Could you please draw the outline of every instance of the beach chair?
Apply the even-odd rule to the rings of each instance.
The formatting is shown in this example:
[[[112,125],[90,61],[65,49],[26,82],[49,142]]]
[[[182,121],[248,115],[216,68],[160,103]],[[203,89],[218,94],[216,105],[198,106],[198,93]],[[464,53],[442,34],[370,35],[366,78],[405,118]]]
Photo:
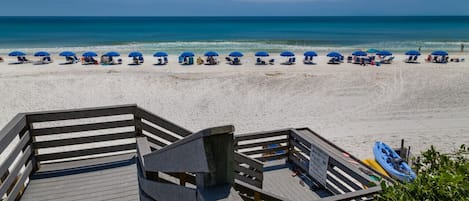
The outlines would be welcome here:
[[[396,57],[392,56],[387,59],[385,59],[385,63],[387,64],[391,64],[393,60],[393,59]]]
[[[294,56],[291,60],[291,63],[292,65],[296,63],[296,58]]]
[[[241,65],[240,59],[237,57],[235,57],[232,62],[233,65]]]
[[[275,59],[270,59],[269,62],[270,65],[274,65]]]
[[[227,62],[228,63],[232,64],[233,61],[232,61],[230,57],[225,57],[225,59]]]
[[[354,62],[353,60],[353,64],[360,64],[360,58],[359,57],[355,57]]]
[[[347,63],[352,63],[353,59],[353,57],[352,56],[348,56],[347,59]]]
[[[184,61],[184,57],[180,56],[179,58],[178,56],[178,63],[182,64]]]
[[[189,57],[188,61],[190,62],[187,64],[192,65],[194,64],[194,58],[193,57]]]
[[[139,63],[142,64],[144,63],[144,59],[143,56],[139,56],[138,59]]]
[[[163,58],[163,63],[164,65],[168,64],[168,58],[166,57]]]
[[[261,59],[262,58],[257,58],[256,61],[256,65],[266,65],[266,62]]]

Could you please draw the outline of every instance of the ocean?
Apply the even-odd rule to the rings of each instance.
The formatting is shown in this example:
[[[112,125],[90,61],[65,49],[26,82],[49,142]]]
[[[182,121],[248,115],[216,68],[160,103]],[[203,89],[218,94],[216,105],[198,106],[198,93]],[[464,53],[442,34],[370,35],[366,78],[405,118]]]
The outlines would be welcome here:
[[[188,51],[200,53],[210,50],[226,53],[233,51],[253,52],[263,50],[274,52],[286,50],[299,52],[309,50],[314,50],[319,52],[336,51],[350,51],[369,48],[384,49],[397,52],[420,48],[424,51],[440,50],[453,51],[459,51],[461,43],[468,43],[469,49],[469,16],[455,16],[451,17],[0,17],[0,55],[13,50],[20,50],[31,53],[40,50],[45,50],[53,53],[68,50],[80,52],[90,50],[101,52],[115,50],[125,52],[138,50],[148,54],[157,51],[166,51],[172,54]]]

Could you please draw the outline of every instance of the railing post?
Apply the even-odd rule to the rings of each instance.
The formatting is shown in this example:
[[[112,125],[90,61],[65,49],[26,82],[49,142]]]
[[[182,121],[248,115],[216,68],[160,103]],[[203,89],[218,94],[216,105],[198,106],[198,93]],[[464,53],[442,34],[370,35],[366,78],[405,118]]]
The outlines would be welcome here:
[[[35,172],[40,169],[40,161],[38,161],[36,157],[38,154],[38,150],[35,146],[36,138],[34,134],[34,130],[33,123],[29,120],[28,115],[25,115],[26,125],[27,125],[26,127],[27,131],[30,136],[30,139],[28,143],[31,145],[31,151],[32,149],[31,156],[31,163],[33,164],[33,168],[32,172]]]
[[[186,182],[186,173],[179,173],[179,177],[180,183],[181,186],[185,186]]]
[[[287,136],[287,144],[288,148],[287,161],[285,162],[289,163],[293,163],[292,162],[291,158],[293,157],[292,154],[294,151],[294,147],[292,143],[291,144],[292,138],[293,137],[291,137],[293,133],[292,129],[291,131],[290,129]]]
[[[139,111],[139,110],[138,106],[135,106],[134,112],[133,112],[135,128],[136,137],[141,137],[143,136],[142,129],[142,119],[138,111]]]

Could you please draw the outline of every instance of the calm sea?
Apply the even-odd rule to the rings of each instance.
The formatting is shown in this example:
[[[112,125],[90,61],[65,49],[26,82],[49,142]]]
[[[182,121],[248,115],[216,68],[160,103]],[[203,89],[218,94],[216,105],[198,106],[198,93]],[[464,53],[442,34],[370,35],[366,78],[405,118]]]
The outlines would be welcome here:
[[[0,54],[19,49],[28,52],[43,50],[54,52],[65,50],[81,51],[90,50],[101,52],[112,50],[125,51],[139,50],[148,53],[161,50],[176,53],[183,51],[193,51],[197,53],[213,50],[225,53],[235,50],[250,52],[261,50],[276,52],[287,50],[295,51],[314,50],[321,52],[333,50],[344,51],[373,48],[400,51],[422,48],[423,52],[438,49],[450,51],[459,51],[461,43],[469,42],[469,15],[459,17],[0,17]]]

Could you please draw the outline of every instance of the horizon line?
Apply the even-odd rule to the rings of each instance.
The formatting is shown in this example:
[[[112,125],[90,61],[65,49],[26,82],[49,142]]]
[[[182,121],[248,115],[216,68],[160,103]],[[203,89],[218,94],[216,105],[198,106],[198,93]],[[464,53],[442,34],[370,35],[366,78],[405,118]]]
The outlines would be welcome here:
[[[76,15],[58,15],[54,16],[54,15],[49,16],[43,15],[0,15],[0,17],[469,17],[469,15],[239,15],[241,16],[228,15],[224,16],[220,15],[193,15],[181,16],[173,15],[175,16],[169,15],[165,16],[149,15],[120,15],[122,16],[116,15],[82,15],[84,16]]]

